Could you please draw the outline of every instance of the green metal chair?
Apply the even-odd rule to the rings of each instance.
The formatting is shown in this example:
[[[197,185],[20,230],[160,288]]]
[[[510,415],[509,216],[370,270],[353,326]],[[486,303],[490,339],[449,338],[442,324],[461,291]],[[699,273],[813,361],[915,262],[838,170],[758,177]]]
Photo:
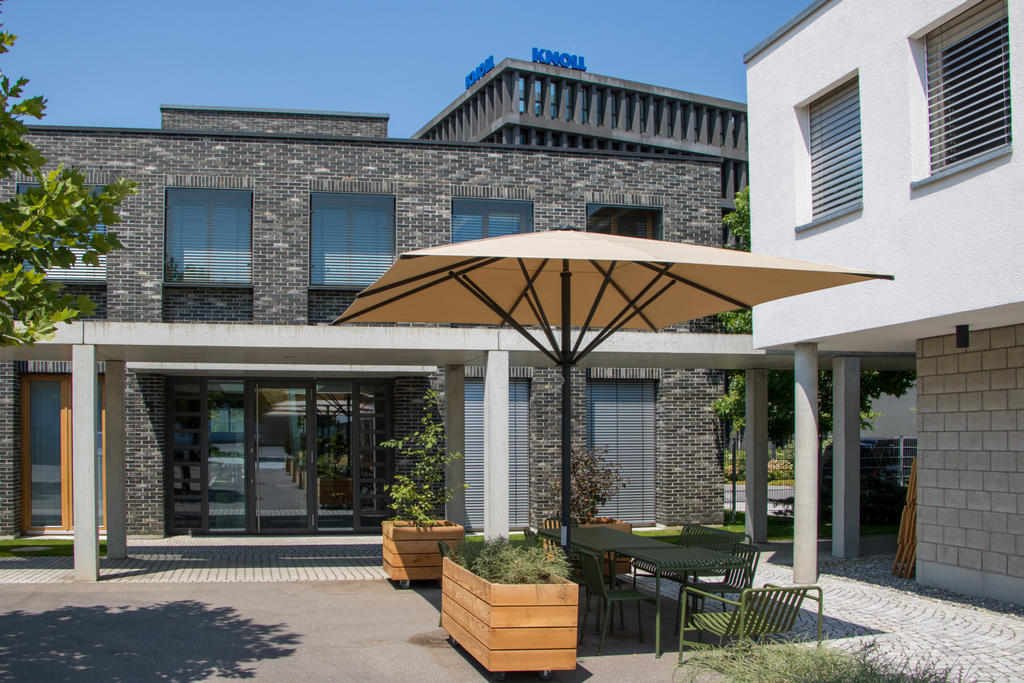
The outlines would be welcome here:
[[[734,543],[729,551],[731,555],[741,557],[744,561],[744,567],[727,570],[720,581],[698,581],[690,583],[681,583],[679,589],[678,600],[682,601],[684,589],[688,585],[701,591],[718,595],[736,593],[752,587],[759,559],[760,550],[755,546],[743,543]],[[679,628],[679,617],[681,610],[677,614],[676,633]],[[695,606],[698,610],[701,606]]]
[[[613,589],[608,586],[601,569],[601,562],[595,554],[581,552],[580,556],[587,589],[587,598],[583,622],[580,628],[580,639],[581,643],[585,631],[593,597],[600,598],[602,609],[602,616],[601,635],[597,654],[602,655],[603,645],[607,633],[609,619],[612,614],[612,608],[617,602],[620,607],[620,623],[623,622],[622,607],[623,602],[633,601],[637,602],[638,637],[642,642],[642,624],[640,608],[640,602],[644,601],[655,604],[655,597],[643,593],[633,588]]]
[[[822,637],[822,592],[819,586],[805,586],[783,587],[767,584],[761,588],[748,588],[741,591],[738,602],[689,586],[684,589],[684,599],[680,603],[680,608],[683,612],[683,626],[679,635],[679,661],[681,665],[685,635],[690,631],[697,631],[698,642],[685,642],[692,647],[708,647],[701,640],[701,633],[705,631],[718,636],[720,643],[727,637],[763,640],[766,635],[787,633],[793,629],[804,598],[815,600],[818,604],[817,625],[817,643],[820,648]],[[710,612],[690,611],[691,597],[702,605],[709,599],[734,607],[733,611]]]

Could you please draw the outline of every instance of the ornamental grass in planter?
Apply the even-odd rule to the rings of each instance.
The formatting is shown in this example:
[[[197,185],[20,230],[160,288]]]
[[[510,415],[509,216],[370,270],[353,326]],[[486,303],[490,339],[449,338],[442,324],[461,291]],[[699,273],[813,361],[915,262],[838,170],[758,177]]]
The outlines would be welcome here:
[[[574,670],[576,665],[578,586],[569,580],[570,566],[561,552],[549,553],[537,544],[512,545],[504,538],[472,547],[466,546],[444,559],[442,586],[442,625],[451,637],[486,668],[492,672]]]
[[[437,541],[443,541],[456,547],[464,541],[464,528],[460,525],[438,518],[437,514],[451,499],[453,491],[444,485],[445,468],[449,463],[463,456],[459,453],[447,453],[444,444],[444,428],[436,418],[438,399],[437,392],[427,391],[425,411],[421,421],[423,428],[406,438],[386,441],[382,445],[394,448],[402,457],[414,461],[409,475],[397,474],[385,490],[390,496],[389,508],[393,513],[392,518],[382,524],[383,546],[383,568],[390,578],[407,587],[410,580],[440,580],[442,575],[442,563]]]

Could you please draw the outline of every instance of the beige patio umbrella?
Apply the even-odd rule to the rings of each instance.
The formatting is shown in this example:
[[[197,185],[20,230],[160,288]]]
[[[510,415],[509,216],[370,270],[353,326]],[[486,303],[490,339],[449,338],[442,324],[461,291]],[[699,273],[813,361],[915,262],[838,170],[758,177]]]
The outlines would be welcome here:
[[[552,230],[464,242],[403,253],[389,270],[362,293],[335,322],[407,322],[509,325],[529,340],[563,371],[562,450],[562,543],[567,549],[569,537],[571,394],[571,367],[616,331],[623,328],[657,330],[692,319],[812,291],[873,279],[893,279],[886,275],[828,265],[695,245],[567,230]]]

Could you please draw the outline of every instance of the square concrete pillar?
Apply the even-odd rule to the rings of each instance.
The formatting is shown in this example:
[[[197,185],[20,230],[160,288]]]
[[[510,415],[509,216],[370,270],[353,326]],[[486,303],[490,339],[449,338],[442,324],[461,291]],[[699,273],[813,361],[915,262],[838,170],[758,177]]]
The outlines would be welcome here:
[[[485,538],[490,539],[508,536],[509,522],[509,357],[508,351],[490,351],[486,353],[484,384],[484,523]]]
[[[75,581],[97,581],[99,577],[97,493],[97,473],[96,469],[97,449],[97,371],[95,345],[72,345],[72,483],[74,538],[73,558]]]
[[[747,369],[745,378],[746,396],[746,424],[744,434],[744,448],[746,460],[745,477],[745,531],[754,542],[760,543],[766,541],[767,529],[767,463],[769,454],[768,443],[768,412],[767,369]]]
[[[111,559],[122,559],[126,557],[126,502],[125,457],[125,361],[105,361],[104,399],[105,407],[105,484],[106,496],[105,521],[107,541],[107,557]]]
[[[836,557],[855,557],[859,555],[860,517],[860,448],[860,358],[853,356],[833,358],[833,445],[832,468],[833,478],[832,555]]]
[[[446,448],[449,453],[458,453],[463,455],[447,465],[445,476],[446,487],[452,491],[452,496],[446,507],[446,519],[464,526],[467,520],[465,497],[465,366],[445,366],[445,426]]]
[[[794,345],[795,405],[795,494],[793,562],[794,582],[798,584],[811,584],[817,581],[818,474],[818,370],[817,345],[813,343],[802,343]]]

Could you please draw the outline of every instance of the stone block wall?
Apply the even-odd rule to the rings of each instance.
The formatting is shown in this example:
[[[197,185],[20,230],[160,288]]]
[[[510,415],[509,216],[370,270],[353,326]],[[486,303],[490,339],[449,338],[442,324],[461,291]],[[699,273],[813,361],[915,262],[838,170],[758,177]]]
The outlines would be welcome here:
[[[126,410],[126,483],[127,533],[131,535],[164,535],[167,510],[165,459],[165,379],[160,375],[139,375],[129,371],[126,375],[126,390],[125,394]]]
[[[971,330],[969,348],[956,348],[953,335],[922,339],[917,342],[918,402],[918,580],[923,583],[962,591],[973,585],[981,594],[1012,600],[1009,590],[1024,596],[1024,324],[983,330]]]
[[[22,496],[21,485],[22,481],[20,423],[20,381],[14,362],[0,362],[0,537],[20,534],[22,518]]]

